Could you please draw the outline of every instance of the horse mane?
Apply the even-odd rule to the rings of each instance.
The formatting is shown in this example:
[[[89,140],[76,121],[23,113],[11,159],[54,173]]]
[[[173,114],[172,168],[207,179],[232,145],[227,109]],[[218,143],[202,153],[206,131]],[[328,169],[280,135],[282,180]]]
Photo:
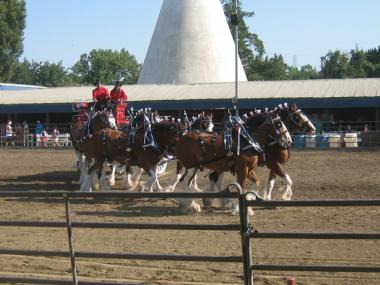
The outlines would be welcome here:
[[[263,125],[264,123],[268,118],[272,114],[264,112],[262,113],[254,113],[249,117],[247,118],[246,123],[247,127],[252,129],[256,129]]]
[[[176,132],[184,131],[185,130],[185,126],[183,126],[179,123],[174,121],[167,120],[163,120],[159,122],[153,124],[152,127],[155,131],[162,130],[170,131],[171,132],[175,131]]]

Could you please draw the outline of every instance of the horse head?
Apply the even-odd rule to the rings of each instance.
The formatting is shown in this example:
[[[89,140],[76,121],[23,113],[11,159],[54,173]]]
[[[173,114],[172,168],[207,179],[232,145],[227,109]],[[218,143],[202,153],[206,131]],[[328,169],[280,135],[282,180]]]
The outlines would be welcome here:
[[[174,147],[178,140],[186,131],[186,126],[179,122],[169,121],[165,120],[154,124],[152,127],[156,141],[160,148],[165,149],[169,154],[174,155]]]
[[[276,112],[270,111],[272,112],[254,113],[246,120],[247,127],[250,131],[258,134],[258,140],[262,145],[266,145],[276,143],[284,147],[290,145],[292,141],[291,137],[284,123]]]
[[[191,123],[191,130],[197,130],[213,132],[214,124],[212,119],[212,115],[206,115],[202,113],[203,114],[199,114],[197,118]]]
[[[297,107],[296,104],[291,104],[290,107],[286,106],[278,111],[278,113],[281,117],[290,131],[291,132],[298,131],[302,131],[304,130],[305,132],[314,134],[316,129],[311,121],[302,111],[302,110]]]
[[[89,128],[91,133],[94,133],[102,129],[109,128],[111,128],[112,127],[110,122],[109,119],[109,113],[106,111],[97,111],[92,117],[89,122]]]

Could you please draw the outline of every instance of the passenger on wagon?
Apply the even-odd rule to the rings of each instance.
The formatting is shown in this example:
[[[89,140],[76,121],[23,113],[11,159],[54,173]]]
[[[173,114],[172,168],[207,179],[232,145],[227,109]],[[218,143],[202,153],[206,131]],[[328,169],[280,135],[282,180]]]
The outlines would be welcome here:
[[[113,89],[112,89],[110,94],[111,102],[117,105],[118,105],[124,101],[126,101],[128,98],[126,92],[121,88],[122,84],[122,82],[123,81],[119,80],[118,81],[117,80]]]
[[[104,110],[108,105],[110,101],[110,94],[107,88],[106,87],[101,85],[101,81],[97,79],[96,84],[95,82],[96,87],[92,92],[93,100],[95,105],[94,106],[94,110],[98,111],[99,110]]]
[[[110,95],[111,99],[112,111],[114,116],[116,120],[116,125],[124,124],[126,123],[125,118],[125,112],[127,105],[125,102],[128,98],[128,97],[125,91],[121,88],[123,79],[119,79],[121,80],[116,81],[114,88],[111,91]]]

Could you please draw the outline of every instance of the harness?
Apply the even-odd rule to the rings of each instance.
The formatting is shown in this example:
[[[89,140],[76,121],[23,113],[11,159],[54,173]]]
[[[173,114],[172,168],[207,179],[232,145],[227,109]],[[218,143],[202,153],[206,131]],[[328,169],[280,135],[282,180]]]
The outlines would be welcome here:
[[[232,147],[233,143],[232,136],[233,130],[237,131],[236,155],[240,155],[240,152],[244,152],[252,149],[259,153],[263,153],[264,151],[262,146],[252,137],[244,126],[244,123],[239,116],[230,116],[230,117],[227,123],[227,126],[224,138],[225,149],[227,153],[227,156],[232,156]],[[247,145],[241,148],[241,141],[242,137],[247,144]]]

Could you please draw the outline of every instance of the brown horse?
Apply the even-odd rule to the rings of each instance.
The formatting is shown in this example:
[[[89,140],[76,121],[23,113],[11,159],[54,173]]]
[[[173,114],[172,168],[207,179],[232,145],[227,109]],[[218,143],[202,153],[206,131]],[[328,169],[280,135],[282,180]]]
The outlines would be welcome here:
[[[153,185],[157,180],[156,170],[158,163],[165,154],[173,154],[173,148],[179,137],[182,135],[183,129],[179,123],[166,121],[162,121],[152,125],[152,132],[155,142],[155,147],[145,145],[146,132],[143,127],[139,128],[134,135],[132,141],[128,132],[122,132],[115,130],[107,129],[99,131],[89,138],[84,143],[84,151],[88,165],[93,162],[93,164],[88,170],[88,176],[85,182],[81,188],[82,191],[91,191],[90,181],[92,180],[92,176],[97,174],[101,178],[101,185],[107,190],[109,190],[109,186],[102,177],[104,177],[103,166],[105,162],[117,162],[123,165],[132,166],[138,166],[143,169],[148,173],[148,178],[143,189],[148,188],[149,191],[153,191]]]
[[[213,131],[214,125],[211,115],[206,115],[202,113],[197,116],[198,117],[193,117],[193,119],[190,123],[190,121],[186,122],[188,126],[186,131],[206,131],[211,133]],[[176,186],[180,180],[181,176],[182,176],[181,172],[183,168],[183,166],[180,161],[177,161],[176,172],[176,177],[175,179],[166,190],[171,192],[174,191]],[[198,187],[197,183],[197,179],[196,178],[197,174],[195,174],[194,179],[193,177],[190,187],[194,189],[193,190],[198,192],[203,191]]]
[[[81,185],[84,179],[83,172],[83,168],[85,160],[83,153],[83,140],[89,135],[96,132],[106,128],[110,128],[111,125],[108,119],[108,115],[105,111],[101,111],[96,113],[91,117],[86,113],[82,113],[79,115],[74,116],[70,125],[70,135],[71,139],[77,158],[77,167],[80,173],[80,179],[79,181]]]
[[[232,149],[226,151],[225,136],[215,133],[191,131],[178,140],[175,150],[176,157],[186,169],[186,172],[182,178],[182,189],[186,192],[190,191],[189,186],[198,169],[206,168],[213,171],[214,173],[219,174],[230,171],[236,174],[237,181],[244,189],[246,184],[247,178],[257,184],[259,180],[255,172],[261,150],[260,147],[254,148],[247,140],[240,139],[237,132],[233,132],[232,139]],[[281,136],[276,128],[276,122],[281,119],[276,115],[272,114],[268,114],[262,122],[257,126],[255,139],[260,146],[265,146],[269,137],[278,138]],[[199,212],[201,206],[191,199],[181,199],[181,206],[184,211]],[[247,127],[254,127],[255,121],[252,120],[247,123]],[[238,146],[240,140],[240,153],[238,151]],[[239,210],[235,207],[234,211]]]
[[[281,177],[286,183],[286,187],[282,199],[286,200],[290,200],[292,196],[292,181],[290,177],[286,172],[284,166],[290,157],[290,144],[283,144],[273,143],[275,144],[268,145],[265,150],[265,160],[264,164],[270,169],[267,188],[264,192],[264,199],[271,200],[271,196],[275,181],[276,176]],[[315,133],[315,127],[306,115],[293,103],[290,107],[286,106],[276,110],[290,132],[305,130],[306,132]]]

